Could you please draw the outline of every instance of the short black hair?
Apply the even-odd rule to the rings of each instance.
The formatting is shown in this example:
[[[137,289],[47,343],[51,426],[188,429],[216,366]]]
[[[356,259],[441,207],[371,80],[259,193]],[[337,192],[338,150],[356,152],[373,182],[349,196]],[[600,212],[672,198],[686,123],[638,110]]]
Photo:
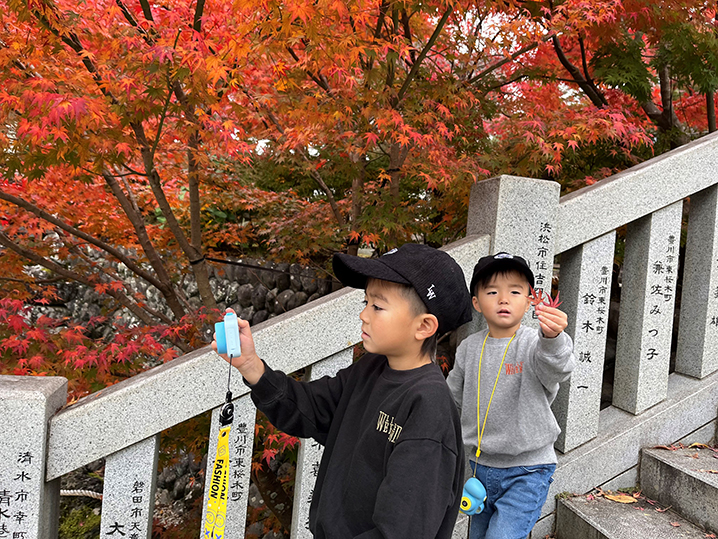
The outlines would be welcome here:
[[[522,272],[518,270],[514,264],[507,260],[506,262],[499,262],[493,265],[487,271],[476,277],[474,289],[471,291],[473,296],[477,296],[479,289],[488,286],[494,278],[496,276],[507,276],[513,274],[519,274],[530,288],[531,284],[526,276]]]

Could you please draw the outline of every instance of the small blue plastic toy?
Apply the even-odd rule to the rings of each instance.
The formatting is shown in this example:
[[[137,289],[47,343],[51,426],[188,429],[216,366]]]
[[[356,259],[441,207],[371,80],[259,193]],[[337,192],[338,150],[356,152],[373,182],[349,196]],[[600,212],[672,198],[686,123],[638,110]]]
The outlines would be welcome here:
[[[241,350],[239,337],[238,320],[235,313],[229,312],[225,314],[223,322],[217,322],[215,325],[215,337],[217,345],[217,350],[219,354],[225,354],[233,358],[235,358],[241,355]]]
[[[480,513],[484,508],[484,503],[487,497],[486,489],[482,483],[475,477],[471,477],[466,482],[463,490],[460,505],[460,511],[465,514],[470,515],[474,515]]]

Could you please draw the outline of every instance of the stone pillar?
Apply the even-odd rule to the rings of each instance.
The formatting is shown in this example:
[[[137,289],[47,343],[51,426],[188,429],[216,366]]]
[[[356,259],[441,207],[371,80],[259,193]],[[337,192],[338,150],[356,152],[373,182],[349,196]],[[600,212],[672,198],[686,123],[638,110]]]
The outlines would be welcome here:
[[[59,377],[0,376],[0,419],[2,426],[0,440],[0,539],[50,539],[57,537],[59,513],[59,479],[45,483],[45,470],[48,424],[50,417],[67,402],[67,379]]]
[[[298,454],[292,520],[292,539],[309,539],[313,537],[309,529],[309,510],[313,494],[316,479],[323,452],[323,446],[312,439],[302,439]],[[307,375],[309,380],[316,380],[325,376],[334,376],[339,370],[352,364],[353,350],[351,348],[335,354],[309,367]]]
[[[624,262],[613,396],[614,405],[636,415],[665,399],[667,393],[675,295],[682,216],[682,200],[628,224]]]
[[[702,378],[718,370],[718,186],[715,185],[691,196],[682,291],[679,329],[675,371],[698,378]],[[675,261],[679,260],[676,253]]]
[[[560,298],[563,302],[561,308],[568,316],[567,333],[573,338],[575,355],[578,363],[569,380],[561,384],[558,394],[552,406],[553,411],[561,428],[555,447],[564,453],[597,436],[598,429],[607,329],[610,301],[611,283],[615,242],[615,230],[610,233],[563,253],[561,257],[560,282]]]
[[[102,515],[100,539],[115,539],[123,537],[131,537],[135,539],[147,539],[151,538],[157,470],[159,443],[158,434],[110,455],[106,459],[105,474],[103,488]]]
[[[534,271],[536,286],[550,292],[553,270],[555,227],[561,186],[556,182],[503,175],[476,183],[472,188],[467,226],[467,234],[489,234],[491,238],[490,254],[504,251],[524,257]],[[531,309],[524,318],[524,323],[534,327],[539,327],[534,313]]]
[[[230,458],[228,493],[225,530],[225,538],[245,537],[246,517],[250,482],[254,432],[256,413],[256,408],[248,393],[238,399],[234,400],[234,419],[230,432],[229,446]],[[221,406],[212,411],[210,438],[205,478],[211,478],[215,459],[220,427],[219,418]],[[206,480],[204,493],[202,526],[204,526],[206,515],[210,481]],[[203,537],[204,527],[200,531],[200,537]]]

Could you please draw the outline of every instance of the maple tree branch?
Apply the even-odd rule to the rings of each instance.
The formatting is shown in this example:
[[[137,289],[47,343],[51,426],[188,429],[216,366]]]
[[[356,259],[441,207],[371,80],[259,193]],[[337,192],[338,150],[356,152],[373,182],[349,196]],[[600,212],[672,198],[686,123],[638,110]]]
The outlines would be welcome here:
[[[197,0],[197,4],[194,16],[193,28],[198,34],[201,30],[202,17],[205,5],[205,0]]]
[[[580,47],[582,63],[583,70],[585,79],[590,83],[593,83],[593,81],[589,74],[587,63],[587,58],[584,40],[583,36],[579,34],[579,39],[578,39]]]
[[[485,68],[478,74],[470,78],[467,82],[467,84],[473,84],[483,78],[490,73],[510,62],[515,60],[520,56],[538,47],[539,43],[538,42],[527,45],[509,56]],[[552,38],[552,34],[543,39],[544,42]]]
[[[0,190],[0,199],[10,203],[34,214],[40,218],[54,225],[68,233],[83,240],[112,255],[129,269],[152,285],[159,289],[162,289],[162,284],[150,274],[145,271],[120,251],[107,243],[68,224],[56,217],[50,214],[28,201]]]
[[[154,21],[152,14],[151,7],[148,1],[149,0],[139,0],[143,13],[147,21],[155,22]]]
[[[306,162],[310,164],[309,174],[320,187],[326,195],[331,208],[337,222],[341,227],[345,226],[346,222],[340,210],[333,194],[316,169],[311,166],[311,161],[304,148],[297,148],[298,152]],[[249,91],[244,88],[242,90],[251,102],[259,114],[266,116],[278,131],[282,137],[285,135],[285,131],[276,117],[271,110],[260,104],[258,104]]]
[[[164,104],[155,136],[155,139],[151,151],[151,158],[153,162],[157,146],[158,146],[170,102],[174,91],[171,74],[171,67],[168,62],[167,77],[168,94]],[[175,50],[182,31],[178,31],[174,43],[173,48]]]
[[[608,106],[608,102],[603,94],[593,82],[585,79],[578,68],[572,64],[565,54],[562,48],[558,37],[554,35],[551,39],[558,58],[560,62],[573,78],[591,101],[596,107],[601,108]]]
[[[119,102],[103,84],[97,68],[88,56],[89,52],[82,45],[79,39],[75,33],[69,32],[66,36],[60,34],[59,30],[53,27],[49,20],[45,16],[44,14],[39,12],[34,8],[32,12],[41,24],[78,54],[78,55],[93,79],[101,93],[107,97],[113,105],[119,106]]]
[[[82,275],[67,269],[55,262],[26,249],[12,241],[4,232],[0,231],[0,244],[10,249],[19,255],[67,279],[82,283],[90,288],[94,289],[96,284]],[[131,312],[138,318],[147,325],[153,325],[153,322],[146,312],[124,294],[110,288],[106,288],[105,293],[112,297]]]
[[[325,77],[320,74],[316,76],[310,69],[304,68],[305,73],[320,87],[328,93],[331,94],[331,90]],[[294,51],[291,46],[286,46],[287,51],[289,52],[292,57],[297,63],[301,63],[301,61]]]
[[[176,293],[171,285],[171,280],[161,259],[150,239],[145,226],[144,221],[135,202],[125,194],[116,178],[104,171],[102,175],[115,197],[118,201],[133,227],[143,250],[150,264],[157,275],[160,286],[157,287],[163,295],[176,318],[180,319],[185,314],[185,310],[178,301]],[[132,196],[131,190],[128,196]]]
[[[85,261],[90,266],[97,269],[99,273],[111,280],[122,282],[128,293],[136,299],[135,291],[130,288],[116,272],[97,264],[81,249],[79,244],[69,240],[66,235],[56,229],[56,231],[63,242],[68,248],[70,252],[75,254],[79,258]],[[149,307],[145,302],[137,305],[166,324],[171,324],[172,320],[165,315]]]
[[[413,80],[415,78],[421,64],[431,49],[438,38],[452,11],[453,11],[453,7],[450,6],[445,12],[435,28],[433,33],[429,40],[417,58],[398,93],[393,105],[395,109],[400,104],[408,90],[409,86]]]
[[[119,6],[124,15],[126,19],[140,34],[148,45],[154,45],[154,39],[152,35],[139,25],[138,21],[134,17],[127,8],[121,0],[115,0],[117,5]]]

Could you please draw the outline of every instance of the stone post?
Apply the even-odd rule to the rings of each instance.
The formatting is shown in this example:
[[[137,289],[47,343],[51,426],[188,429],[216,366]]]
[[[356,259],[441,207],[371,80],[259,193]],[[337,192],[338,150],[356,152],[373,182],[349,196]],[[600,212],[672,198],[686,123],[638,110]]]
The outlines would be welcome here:
[[[126,536],[135,539],[147,539],[151,538],[156,483],[159,442],[158,434],[110,455],[106,459],[105,474],[103,488],[102,514],[100,539],[116,539]]]
[[[702,378],[718,370],[718,186],[715,185],[691,196],[681,301],[680,319],[675,371],[698,378]]]
[[[309,510],[313,494],[316,479],[323,452],[323,446],[311,439],[301,439],[301,444],[298,452],[293,511],[292,518],[292,539],[309,539],[313,537],[309,529]],[[307,373],[308,379],[312,381],[327,376],[334,376],[339,370],[352,364],[353,349],[349,348],[333,355],[309,367]]]
[[[615,245],[615,230],[607,234],[561,254],[560,283],[560,298],[563,302],[561,308],[568,316],[567,333],[573,338],[575,355],[578,361],[570,379],[561,385],[552,409],[561,428],[561,432],[554,447],[564,453],[597,436],[598,429],[607,329],[610,301],[613,260]]]
[[[536,287],[550,291],[553,272],[555,230],[560,191],[560,185],[556,182],[503,175],[476,183],[472,188],[467,226],[467,234],[487,234],[491,236],[490,255],[502,251],[521,256],[526,259],[534,273]],[[532,309],[524,318],[524,323],[538,328],[538,323]]]
[[[234,401],[234,420],[231,427],[229,442],[230,462],[225,530],[225,538],[245,537],[246,517],[250,482],[254,432],[256,413],[256,408],[248,393]],[[211,478],[216,454],[220,425],[219,420],[221,407],[213,409],[210,430],[210,439],[205,477]],[[206,520],[207,505],[210,491],[209,487],[211,482],[207,479],[205,482],[202,527]],[[204,527],[200,531],[200,537],[203,537]]]
[[[620,309],[613,397],[613,405],[637,415],[666,398],[668,382],[676,282],[677,277],[683,201],[679,201],[633,222],[628,225],[625,254]]]
[[[0,419],[3,425],[0,437],[0,539],[51,539],[57,537],[59,514],[59,479],[45,483],[45,469],[49,418],[67,402],[67,379],[59,377],[0,376]]]

